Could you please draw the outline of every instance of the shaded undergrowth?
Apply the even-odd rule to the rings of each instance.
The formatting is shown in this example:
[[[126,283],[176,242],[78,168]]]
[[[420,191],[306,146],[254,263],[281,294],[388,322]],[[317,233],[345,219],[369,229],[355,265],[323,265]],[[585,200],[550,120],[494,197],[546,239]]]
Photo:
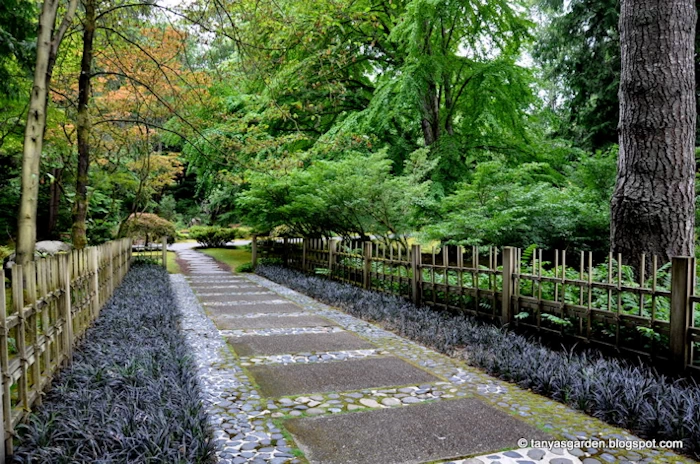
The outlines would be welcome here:
[[[700,388],[691,380],[673,380],[644,365],[624,360],[606,357],[596,350],[572,351],[554,350],[543,345],[536,338],[529,338],[476,320],[465,315],[455,316],[439,312],[426,307],[417,307],[406,300],[392,295],[362,289],[354,286],[304,274],[277,266],[262,265],[255,269],[262,276],[366,320],[381,323],[387,329],[444,353],[451,354],[461,351],[468,362],[502,379],[516,383],[521,387],[552,398],[614,425],[628,429],[643,437],[665,440],[684,440],[684,453],[700,457]]]
[[[40,408],[20,430],[21,439],[12,463],[66,463],[70,462],[111,463],[212,463],[213,453],[207,419],[200,401],[194,366],[183,336],[178,329],[179,321],[167,273],[162,267],[151,265],[135,265],[103,309],[95,324],[88,329],[81,343],[74,352],[73,362],[59,374]]]

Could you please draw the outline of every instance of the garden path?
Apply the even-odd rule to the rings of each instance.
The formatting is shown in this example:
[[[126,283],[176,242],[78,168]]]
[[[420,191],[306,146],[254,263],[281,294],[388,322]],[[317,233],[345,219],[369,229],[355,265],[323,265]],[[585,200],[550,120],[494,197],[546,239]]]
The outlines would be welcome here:
[[[634,436],[547,399],[492,378],[458,360],[443,355],[255,275],[235,274],[212,258],[187,247],[177,247],[178,258],[189,286],[182,276],[172,276],[183,317],[183,327],[195,352],[221,463],[320,463],[337,464],[444,463],[467,464],[503,463],[595,464],[609,462],[693,462],[665,450],[627,450],[601,446],[551,450],[529,440],[640,440]]]

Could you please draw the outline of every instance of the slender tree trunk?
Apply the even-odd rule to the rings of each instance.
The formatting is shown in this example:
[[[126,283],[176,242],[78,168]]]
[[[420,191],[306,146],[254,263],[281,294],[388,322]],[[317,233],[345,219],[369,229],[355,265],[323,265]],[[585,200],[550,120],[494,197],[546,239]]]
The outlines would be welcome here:
[[[89,108],[94,40],[96,16],[95,7],[95,0],[84,0],[85,16],[83,34],[83,53],[81,63],[81,71],[79,79],[78,111],[76,128],[78,147],[78,162],[76,180],[76,196],[73,211],[72,241],[75,248],[82,249],[87,245],[86,226],[86,221],[88,205],[87,192],[88,181],[90,148],[89,144],[90,128]]]
[[[620,88],[620,146],[617,181],[611,204],[611,251],[622,253],[631,265],[638,264],[641,253],[655,254],[667,262],[672,256],[694,256],[695,180],[695,166],[694,151],[696,116],[694,65],[694,50],[696,11],[694,0],[622,0],[620,22],[622,69]]]
[[[59,45],[74,16],[78,0],[71,0],[59,30],[54,35],[59,0],[44,0],[39,20],[39,28],[37,38],[37,55],[35,71],[24,138],[20,206],[19,210],[16,255],[16,262],[23,265],[33,260],[36,238],[36,221],[38,197],[40,157],[42,152],[43,138],[46,122],[46,111],[48,100],[48,90]]]

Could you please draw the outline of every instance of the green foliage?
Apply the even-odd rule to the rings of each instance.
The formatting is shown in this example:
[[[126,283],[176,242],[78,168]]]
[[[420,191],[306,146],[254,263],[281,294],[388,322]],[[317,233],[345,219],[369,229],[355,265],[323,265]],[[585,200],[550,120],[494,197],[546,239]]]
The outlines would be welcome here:
[[[36,27],[37,9],[37,3],[27,0],[4,0],[0,5],[0,82],[4,82],[0,89],[0,97],[18,97],[21,87],[17,85],[17,74],[29,75],[28,71],[32,68],[35,46],[34,40]]]
[[[202,247],[209,248],[220,248],[225,247],[227,243],[239,237],[240,235],[238,230],[234,228],[228,228],[216,226],[196,226],[189,229],[189,237],[197,241]]]
[[[552,84],[550,99],[563,101],[563,107],[558,109],[561,119],[557,130],[564,136],[572,137],[583,147],[593,149],[605,148],[617,142],[617,127],[619,116],[618,90],[621,66],[618,28],[620,0],[574,0],[567,2],[559,0],[540,0],[545,14],[550,17],[548,23],[540,29],[533,54],[541,65],[546,76]]]
[[[15,251],[9,247],[5,246],[0,246],[0,262],[1,262],[10,255]]]
[[[122,236],[131,237],[137,239],[143,239],[147,241],[158,241],[162,237],[168,237],[169,241],[174,240],[177,234],[174,224],[152,213],[137,213],[128,217],[122,228]]]
[[[609,198],[608,193],[597,191],[590,187],[574,184],[571,180],[553,183],[551,167],[543,163],[527,163],[510,169],[501,159],[478,164],[471,179],[459,186],[455,193],[443,201],[439,220],[423,229],[427,238],[450,243],[475,245],[482,244],[504,245],[524,247],[536,243],[547,248],[564,248],[571,246],[581,249],[604,250],[607,246],[609,215],[607,203]],[[598,171],[584,163],[580,175],[586,179]],[[612,172],[598,180],[607,189]],[[590,162],[594,168],[598,165],[594,162]]]
[[[392,164],[384,152],[366,155],[354,152],[337,161],[319,161],[304,169],[297,169],[282,175],[259,174],[251,176],[249,189],[240,196],[238,203],[248,222],[260,230],[268,230],[281,225],[289,226],[292,233],[313,236],[336,234],[355,236],[402,234],[409,232],[415,227],[414,219],[416,210],[430,199],[430,182],[423,179],[425,172],[417,165],[403,176],[391,175]],[[417,164],[421,164],[419,151],[413,158]]]
[[[250,273],[254,272],[254,266],[250,263],[245,263],[240,265],[235,268],[235,272],[240,273]]]

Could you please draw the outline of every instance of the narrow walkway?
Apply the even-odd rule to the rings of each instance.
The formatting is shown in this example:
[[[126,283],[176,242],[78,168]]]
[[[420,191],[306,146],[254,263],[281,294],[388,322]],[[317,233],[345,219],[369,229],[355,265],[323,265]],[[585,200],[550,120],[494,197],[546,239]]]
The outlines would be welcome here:
[[[188,281],[181,275],[172,278],[189,343],[195,351],[221,463],[316,463],[333,464],[452,463],[458,464],[519,463],[583,464],[637,462],[694,462],[665,450],[629,450],[600,446],[551,450],[530,440],[639,440],[628,433],[571,410],[561,405],[488,376],[457,360],[445,356],[255,275],[232,274],[212,258],[196,251],[180,249],[177,253]]]

